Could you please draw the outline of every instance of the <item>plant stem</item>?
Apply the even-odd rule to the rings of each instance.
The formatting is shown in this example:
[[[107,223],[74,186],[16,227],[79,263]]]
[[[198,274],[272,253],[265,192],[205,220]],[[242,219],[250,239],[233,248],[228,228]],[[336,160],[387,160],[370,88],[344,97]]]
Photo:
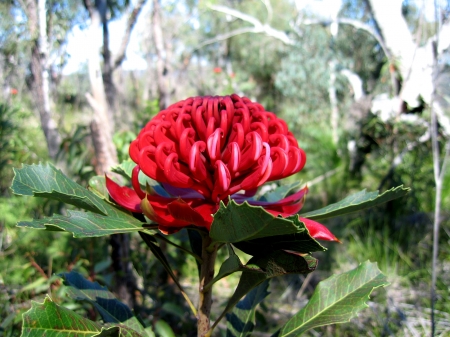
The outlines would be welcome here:
[[[197,337],[206,337],[210,327],[210,316],[212,301],[212,287],[205,289],[203,288],[214,278],[214,265],[217,252],[217,247],[214,247],[212,251],[207,248],[211,245],[212,241],[208,234],[205,234],[202,239],[202,261],[200,274],[199,291],[198,319],[197,326]]]

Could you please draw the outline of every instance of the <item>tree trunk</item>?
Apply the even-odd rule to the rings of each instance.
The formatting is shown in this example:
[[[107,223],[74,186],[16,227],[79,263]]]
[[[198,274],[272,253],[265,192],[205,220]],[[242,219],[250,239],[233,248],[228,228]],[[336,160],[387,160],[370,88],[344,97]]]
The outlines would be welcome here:
[[[102,73],[104,89],[106,97],[107,109],[107,114],[110,121],[111,130],[114,130],[115,121],[115,117],[119,115],[117,100],[117,91],[113,81],[113,70],[111,52],[109,46],[109,33],[107,15],[107,0],[99,0],[97,3],[97,7],[100,14],[101,19],[101,23],[103,31],[103,66]]]
[[[112,132],[111,119],[108,115],[108,104],[106,99],[102,73],[100,69],[100,65],[99,46],[93,45],[88,48],[90,50],[89,63],[89,76],[91,85],[92,95],[87,92],[86,96],[90,104],[94,111],[93,119],[90,125],[91,133],[95,149],[97,162],[95,167],[97,174],[101,175],[110,170],[110,167],[118,163],[117,155],[112,140]],[[116,234],[110,236],[110,243],[112,250],[111,255],[114,274],[114,291],[125,304],[133,309],[136,302],[135,292],[137,288],[136,281],[133,276],[130,255],[130,238],[129,234]],[[101,14],[98,7],[93,6],[89,1],[85,1],[85,5],[89,12],[91,20],[90,31],[91,37],[90,41],[95,41],[93,36],[99,33],[101,21]]]
[[[30,33],[33,43],[31,53],[31,72],[32,74],[31,89],[35,105],[39,113],[41,124],[45,137],[50,158],[56,159],[61,143],[61,138],[57,129],[57,125],[52,116],[50,98],[48,56],[48,45],[46,31],[46,0],[39,0],[37,9],[35,0],[26,0],[24,9],[27,15]]]
[[[164,39],[161,24],[161,17],[159,0],[153,0],[152,23],[152,33],[157,55],[156,69],[157,73],[157,82],[159,101],[159,106],[160,110],[164,110],[166,108],[170,105],[170,96],[168,80],[169,80],[169,73],[170,67],[168,63],[167,54],[164,47]]]

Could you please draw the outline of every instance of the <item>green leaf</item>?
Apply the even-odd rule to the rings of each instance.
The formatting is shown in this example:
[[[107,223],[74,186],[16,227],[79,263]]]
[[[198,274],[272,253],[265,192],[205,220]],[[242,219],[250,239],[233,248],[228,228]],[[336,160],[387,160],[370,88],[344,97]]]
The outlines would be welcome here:
[[[252,265],[243,265],[239,258],[235,253],[231,246],[227,245],[229,253],[228,259],[223,262],[217,274],[212,281],[203,288],[207,289],[211,287],[215,283],[221,279],[231,274],[239,271],[260,272],[264,272],[256,266]]]
[[[370,192],[363,190],[355,194],[349,196],[339,202],[327,206],[321,209],[302,214],[300,216],[314,220],[319,220],[339,216],[372,207],[406,195],[410,190],[410,188],[404,188],[402,185],[386,191],[380,195],[378,191]]]
[[[67,216],[57,215],[42,219],[35,219],[31,221],[23,221],[18,223],[18,227],[27,227],[37,229],[60,230],[71,232],[74,237],[94,237],[120,233],[124,233],[142,230],[142,223],[127,212],[114,206],[93,193],[72,181],[68,178],[59,170],[48,164],[44,165],[26,165],[21,169],[15,170],[15,175],[12,186],[14,193],[22,195],[31,195],[59,200],[75,206],[92,211],[90,212],[84,212],[71,210],[67,211]]]
[[[155,324],[155,330],[158,336],[163,337],[176,337],[175,334],[169,324],[163,320],[159,319]]]
[[[137,164],[130,159],[129,160],[123,161],[121,164],[111,167],[111,171],[119,174],[126,178],[131,179],[132,173],[133,170],[136,165]]]
[[[270,202],[276,202],[284,198],[289,194],[292,192],[297,191],[301,188],[302,183],[301,181],[297,181],[290,184],[282,185],[271,191],[265,194],[261,197],[261,200],[264,200]]]
[[[269,294],[268,289],[269,282],[265,281],[248,293],[244,299],[240,301],[232,311],[232,312],[226,315],[227,321],[227,336],[240,337],[245,337],[250,336],[255,326],[255,313],[257,305],[261,303]]]
[[[154,255],[162,264],[167,273],[169,274],[179,289],[181,293],[187,302],[193,313],[196,317],[197,312],[195,307],[192,302],[187,295],[174,273],[163,252],[159,246],[157,241],[153,236],[143,232],[139,232],[141,237]]]
[[[78,314],[56,304],[47,296],[42,304],[32,301],[32,308],[23,314],[23,318],[22,337],[39,337],[43,336],[52,337],[72,337],[83,336],[87,337],[94,336],[117,336],[118,327],[109,328],[105,330],[97,323],[84,318]]]
[[[143,335],[146,335],[144,328],[128,307],[122,303],[106,288],[101,286],[96,282],[90,282],[78,273],[72,271],[69,273],[63,273],[59,275],[64,279],[64,284],[67,288],[70,297],[76,300],[89,302],[97,309],[105,323],[118,323],[131,329]]]
[[[267,212],[260,206],[252,206],[245,202],[239,205],[231,199],[226,207],[222,201],[219,210],[215,213],[210,232],[210,236],[214,242],[231,243],[250,240],[277,235],[284,235],[296,233],[305,229],[299,228],[293,221],[280,217],[275,217],[271,214]]]
[[[11,187],[14,193],[20,195],[43,197],[60,201],[90,211],[100,214],[107,215],[104,201],[96,195],[73,181],[63,174],[61,171],[50,164],[40,165],[23,165],[23,169],[14,169],[15,175]]]
[[[109,195],[108,191],[106,187],[106,181],[105,176],[95,176],[90,179],[88,184],[89,186],[89,190],[96,194],[99,197],[103,199],[108,201],[109,199]]]
[[[259,268],[264,272],[262,273],[243,271],[237,287],[234,293],[230,299],[225,309],[223,314],[229,312],[239,301],[243,296],[267,279],[288,274],[305,274],[314,271],[317,266],[317,260],[309,255],[303,255],[290,252],[280,251],[276,251],[263,255],[254,257],[248,261],[247,266],[254,269]]]
[[[310,329],[321,326],[326,325],[347,322],[361,310],[367,307],[366,302],[373,289],[389,284],[385,277],[378,268],[376,263],[366,261],[355,269],[339,275],[335,275],[319,283],[309,302],[276,333],[272,336],[277,337],[298,336]]]
[[[68,232],[71,232],[75,238],[90,237],[96,237],[120,233],[125,233],[138,231],[143,229],[142,225],[143,223],[133,217],[122,211],[116,210],[107,216],[103,216],[95,213],[78,211],[67,211],[68,215],[66,216],[56,214],[51,217],[40,219],[34,219],[31,221],[22,221],[18,223],[18,227],[25,227],[29,228],[54,230],[54,226]]]
[[[288,250],[302,253],[306,253],[318,251],[325,251],[326,249],[318,241],[311,237],[304,223],[300,221],[297,215],[286,218],[286,219],[291,221],[298,227],[298,232],[293,234],[285,235],[277,235],[269,237],[233,243],[233,245],[247,254],[255,256],[263,254],[266,254],[271,251],[282,250]]]
[[[112,167],[111,171],[119,174],[128,179],[131,179],[132,175],[132,172],[136,165],[132,160],[126,160],[119,165]],[[170,197],[170,196],[160,185],[157,181],[147,176],[141,171],[140,171],[138,176],[139,182],[141,186],[145,187],[147,184],[155,189],[160,195]]]

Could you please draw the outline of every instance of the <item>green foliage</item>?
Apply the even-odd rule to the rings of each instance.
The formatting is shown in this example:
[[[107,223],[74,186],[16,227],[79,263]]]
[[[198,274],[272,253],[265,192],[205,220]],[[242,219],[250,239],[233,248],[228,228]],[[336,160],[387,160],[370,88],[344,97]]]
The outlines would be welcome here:
[[[386,191],[380,195],[378,191],[372,192],[367,192],[364,190],[349,196],[337,203],[331,204],[321,209],[301,214],[302,217],[316,220],[320,220],[332,217],[340,216],[346,214],[358,211],[376,206],[404,196],[411,190],[402,186],[399,186]]]
[[[114,323],[123,325],[141,334],[145,334],[144,328],[128,307],[119,301],[118,301],[116,297],[104,287],[100,286],[97,282],[91,282],[85,279],[79,274],[74,272],[60,274],[64,281],[64,284],[67,288],[67,294],[76,301],[86,301],[93,305],[101,315],[102,319],[105,323]]]
[[[112,325],[103,327],[99,324],[83,317],[74,312],[59,305],[54,302],[47,296],[43,303],[32,302],[32,308],[23,315],[23,324],[22,337],[35,337],[42,336],[43,330],[49,336],[54,336],[75,337],[81,334],[85,336],[92,337],[98,336],[99,337],[109,336],[126,337],[143,337],[145,336],[126,326],[119,324]]]
[[[12,189],[16,194],[49,198],[51,199],[62,200],[69,204],[88,210],[88,212],[76,211],[68,211],[68,216],[56,215],[49,218],[20,222],[18,227],[28,227],[37,229],[41,229],[58,230],[64,230],[73,233],[74,237],[93,237],[121,233],[131,232],[142,230],[142,223],[133,217],[127,212],[117,208],[95,194],[82,187],[69,179],[59,170],[50,165],[32,165],[16,170],[16,175],[13,181]]]
[[[269,295],[268,288],[269,282],[265,281],[246,295],[244,299],[240,301],[230,313],[226,315],[227,321],[227,336],[239,336],[241,337],[250,336],[255,327],[255,315],[256,307]]]
[[[368,307],[366,303],[370,294],[374,289],[388,284],[385,277],[378,268],[375,263],[371,263],[367,261],[355,269],[340,275],[335,275],[324,281],[320,282],[307,305],[302,309],[283,326],[274,336],[278,337],[287,336],[299,336],[304,332],[315,327],[344,322],[349,320],[353,317],[362,309]]]

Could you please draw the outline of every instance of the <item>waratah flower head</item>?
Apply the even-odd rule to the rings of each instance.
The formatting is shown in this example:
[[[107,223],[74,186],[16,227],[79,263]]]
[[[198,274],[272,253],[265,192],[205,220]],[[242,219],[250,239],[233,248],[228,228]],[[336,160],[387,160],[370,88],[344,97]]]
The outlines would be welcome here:
[[[159,113],[144,127],[130,147],[130,156],[144,174],[156,181],[180,188],[187,188],[195,190],[211,203],[216,203],[241,190],[249,191],[254,190],[266,182],[280,179],[299,172],[305,166],[306,158],[304,151],[299,147],[296,139],[289,130],[285,122],[273,113],[267,111],[259,104],[234,94],[230,96],[202,97],[189,98],[174,104]]]

